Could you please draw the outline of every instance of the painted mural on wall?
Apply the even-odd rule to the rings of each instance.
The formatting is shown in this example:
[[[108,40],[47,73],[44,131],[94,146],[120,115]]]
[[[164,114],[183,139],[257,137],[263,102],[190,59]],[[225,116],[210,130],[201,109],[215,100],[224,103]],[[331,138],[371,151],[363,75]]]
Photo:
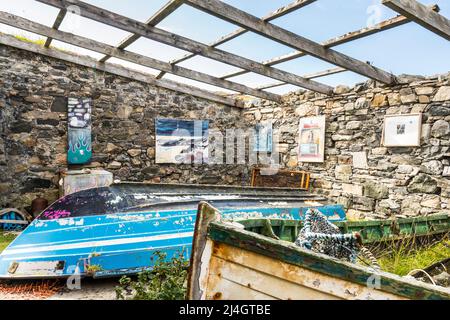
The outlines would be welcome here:
[[[155,120],[156,124],[156,163],[208,163],[208,130],[209,122],[202,120],[191,120],[169,119],[159,118]]]
[[[300,120],[299,131],[299,155],[298,160],[301,162],[324,162],[325,136],[325,116],[318,116],[314,117],[305,117]]]
[[[92,155],[91,132],[91,104],[92,100],[88,98],[68,98],[68,148],[67,159],[69,164],[85,164],[90,162]]]
[[[273,138],[273,130],[272,123],[273,122],[269,121],[267,122],[259,123],[255,125],[254,144],[253,151],[258,152],[272,152]]]

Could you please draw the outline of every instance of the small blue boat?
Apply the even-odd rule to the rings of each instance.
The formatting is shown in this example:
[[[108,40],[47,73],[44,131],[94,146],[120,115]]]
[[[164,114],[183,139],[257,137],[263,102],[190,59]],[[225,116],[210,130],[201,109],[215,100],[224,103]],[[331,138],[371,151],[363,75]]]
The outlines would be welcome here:
[[[299,190],[278,188],[261,188],[191,185],[177,185],[125,183],[105,187],[86,190],[65,196],[51,205],[22,232],[0,255],[0,278],[49,278],[68,277],[73,275],[103,277],[137,273],[152,266],[151,258],[156,251],[164,251],[169,258],[182,252],[185,258],[189,260],[198,205],[199,201],[206,201],[222,211],[225,219],[236,220],[263,217],[293,219],[303,219],[305,212],[312,207],[316,207],[331,220],[337,221],[346,219],[343,207],[338,205],[328,205],[325,198]]]

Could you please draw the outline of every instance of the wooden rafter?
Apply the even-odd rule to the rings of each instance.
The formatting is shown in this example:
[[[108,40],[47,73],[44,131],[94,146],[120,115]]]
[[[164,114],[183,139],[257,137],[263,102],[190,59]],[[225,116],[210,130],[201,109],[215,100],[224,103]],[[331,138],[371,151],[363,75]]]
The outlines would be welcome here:
[[[310,55],[346,69],[387,84],[391,84],[395,82],[395,78],[392,74],[341,53],[325,47],[315,42],[272,24],[264,21],[254,16],[236,8],[218,0],[185,0],[185,3],[190,5],[209,14],[252,31],[280,43],[305,52]]]
[[[167,4],[148,19],[145,23],[150,26],[155,26],[161,22],[183,4],[183,0],[170,0]],[[133,34],[123,39],[117,47],[119,49],[125,49],[140,38],[140,36],[136,34]],[[112,57],[106,55],[100,59],[100,62],[105,62]]]
[[[212,92],[176,82],[163,79],[157,79],[153,76],[148,74],[132,70],[121,66],[108,63],[101,63],[97,60],[86,56],[81,56],[67,52],[62,51],[51,48],[46,48],[43,46],[29,42],[22,41],[12,36],[0,34],[0,44],[13,47],[54,58],[75,64],[128,78],[132,80],[139,81],[171,90],[187,94],[230,106],[242,108],[243,102],[229,97],[219,95]]]
[[[428,7],[414,0],[382,0],[384,5],[401,14],[429,30],[444,38],[450,42],[450,20],[445,17],[434,11]]]
[[[188,51],[195,53],[199,55],[241,68],[278,80],[282,81],[314,91],[327,94],[331,94],[333,89],[332,87],[299,76],[291,73],[270,67],[265,66],[258,62],[221,50],[214,48],[204,44],[145,24],[130,18],[125,17],[102,8],[99,8],[81,1],[75,0],[36,0],[60,9],[65,8],[71,5],[77,5],[80,9],[80,14],[85,17],[138,35]]]
[[[67,10],[65,9],[61,9],[58,14],[52,27],[53,29],[57,30],[60,26],[67,13]],[[45,47],[49,48],[53,39],[49,37],[48,37],[44,45]]]
[[[178,66],[173,66],[166,62],[147,57],[139,54],[127,51],[90,39],[50,28],[46,26],[18,16],[8,13],[0,11],[0,23],[8,25],[55,39],[69,44],[87,49],[148,67],[168,72],[173,74],[179,76],[228,89],[266,99],[278,102],[281,101],[281,97],[275,94],[254,89],[241,84],[217,78],[213,76]]]
[[[262,20],[268,22],[281,17],[304,7],[313,3],[318,0],[296,0],[294,2],[282,7],[271,13],[262,18]],[[232,40],[248,32],[249,31],[243,28],[239,28],[209,44],[212,47],[216,47]],[[195,57],[197,55],[194,53],[189,53],[179,58],[169,62],[174,65]],[[166,72],[162,72],[156,76],[158,78],[162,78]]]
[[[333,68],[309,74],[302,76],[308,79],[312,79],[326,76],[344,72],[348,70],[345,69],[340,67],[335,67],[337,68]],[[281,86],[286,85],[286,83],[281,82],[275,83],[259,86],[255,89],[263,90]]]
[[[383,21],[373,26],[346,33],[346,34],[330,39],[322,43],[324,47],[328,48],[343,44],[384,31],[403,25],[411,21],[405,17],[401,16],[398,16],[393,18]],[[302,57],[307,56],[307,54],[302,51],[295,51],[288,54],[281,56],[276,57],[262,62],[264,65],[271,66],[293,60]],[[242,75],[247,73],[247,71],[243,70],[227,74],[221,77],[222,79],[226,79]]]

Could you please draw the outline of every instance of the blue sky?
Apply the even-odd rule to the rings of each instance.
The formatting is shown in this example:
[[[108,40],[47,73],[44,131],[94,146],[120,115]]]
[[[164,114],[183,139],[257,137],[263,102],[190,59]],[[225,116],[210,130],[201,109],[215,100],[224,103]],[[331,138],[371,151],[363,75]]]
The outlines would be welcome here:
[[[369,61],[374,65],[397,75],[401,73],[427,75],[441,74],[450,71],[450,42],[412,22],[405,25],[333,48],[363,61]],[[397,13],[380,4],[382,0],[318,0],[312,4],[286,16],[272,21],[272,23],[315,41],[320,42],[365,27],[370,23],[394,17]],[[187,36],[204,43],[208,43],[236,29],[234,25],[211,16],[188,6],[184,5],[163,21],[158,27],[180,35]],[[292,52],[294,49],[274,42],[249,31],[248,33],[221,46],[219,48],[254,60],[261,61]],[[116,46],[129,33],[89,20],[69,15],[62,24],[61,30],[92,38]],[[85,0],[89,3],[144,22],[169,0]],[[59,10],[32,0],[0,0],[0,10],[9,12],[51,26]],[[166,61],[182,56],[185,52],[181,50],[142,38],[128,48],[128,50]],[[224,2],[261,17],[295,0],[224,0]],[[331,64],[312,57],[303,57],[274,66],[280,69],[301,75],[324,70],[333,67]],[[240,69],[202,57],[196,57],[179,65],[218,76]],[[320,78],[315,80],[334,86],[341,84],[352,85],[367,79],[350,71],[339,74]],[[254,73],[229,79],[253,87],[278,81]],[[450,0],[419,0],[424,4],[439,4],[443,16],[450,17]],[[214,91],[228,91],[223,89],[167,74],[166,78],[198,86]],[[98,58],[103,56],[97,53],[75,48],[55,40],[53,45]],[[158,74],[156,70],[139,66],[116,59],[109,61],[154,74]],[[0,24],[0,31],[10,33],[19,34],[34,38],[40,37]],[[268,90],[277,93],[285,93],[299,88],[286,85]]]

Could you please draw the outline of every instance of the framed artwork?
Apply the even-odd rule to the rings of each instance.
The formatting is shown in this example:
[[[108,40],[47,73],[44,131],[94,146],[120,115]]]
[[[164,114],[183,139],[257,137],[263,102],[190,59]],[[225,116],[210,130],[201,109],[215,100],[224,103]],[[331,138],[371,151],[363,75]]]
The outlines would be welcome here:
[[[422,121],[422,114],[407,114],[403,115],[389,115],[385,116],[383,130],[382,141],[382,145],[388,147],[403,147],[420,146],[421,129]]]
[[[67,158],[68,164],[85,164],[90,162],[92,157],[91,130],[91,106],[92,100],[88,98],[68,98],[68,147]]]
[[[273,122],[269,121],[268,122],[260,123],[256,124],[255,129],[254,138],[254,142],[253,151],[258,152],[272,152],[273,136],[273,130],[272,123]]]
[[[300,119],[299,132],[299,151],[298,158],[299,162],[324,162],[325,138],[325,116],[317,116],[313,117],[308,117]]]
[[[156,142],[155,163],[174,163],[178,164],[187,163],[208,163],[208,130],[209,122],[202,120],[194,120],[164,119],[160,118],[155,120],[156,130]]]

